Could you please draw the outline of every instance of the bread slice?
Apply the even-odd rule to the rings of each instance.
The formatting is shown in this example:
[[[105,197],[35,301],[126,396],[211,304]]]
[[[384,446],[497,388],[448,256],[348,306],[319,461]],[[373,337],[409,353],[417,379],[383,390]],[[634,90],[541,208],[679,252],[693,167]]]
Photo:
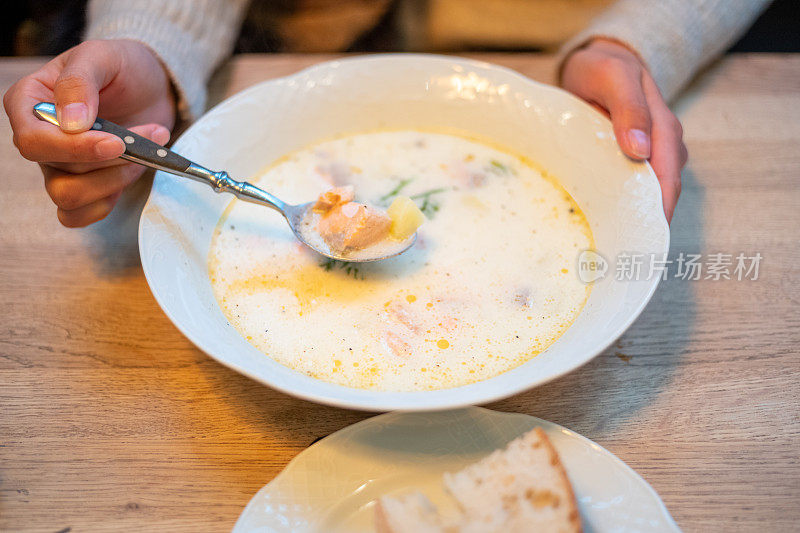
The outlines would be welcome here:
[[[407,532],[422,533],[440,533],[444,531],[442,521],[435,507],[426,496],[419,492],[412,492],[396,497],[383,497],[379,499],[376,508],[376,533],[403,533]]]
[[[577,506],[570,482],[555,450],[543,430],[536,428],[511,442],[504,450],[497,450],[482,460],[456,473],[445,473],[443,484],[456,501],[461,511],[457,518],[444,522],[439,516],[432,504],[420,493],[398,498],[386,497],[380,499],[377,506],[378,533],[410,533],[414,532],[449,533],[520,533],[525,532],[552,533],[580,533],[582,529]]]
[[[448,491],[456,500],[464,515],[464,525],[470,527],[461,531],[500,531],[510,533],[535,531],[548,532],[581,532],[581,524],[577,506],[570,482],[555,450],[543,430],[537,427],[509,444],[504,450],[496,451],[482,460],[454,474],[445,474],[444,483]]]

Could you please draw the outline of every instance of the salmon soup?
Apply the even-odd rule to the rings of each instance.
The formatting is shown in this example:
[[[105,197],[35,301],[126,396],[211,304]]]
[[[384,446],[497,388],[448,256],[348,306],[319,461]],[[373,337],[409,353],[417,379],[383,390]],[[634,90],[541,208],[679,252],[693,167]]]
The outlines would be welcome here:
[[[216,298],[226,318],[252,345],[282,364],[315,378],[351,387],[388,391],[432,390],[459,386],[490,378],[522,364],[546,349],[570,326],[584,305],[591,287],[581,282],[575,271],[578,252],[592,247],[592,235],[584,215],[562,187],[521,157],[461,136],[417,131],[398,131],[360,134],[325,142],[286,156],[252,181],[290,203],[307,203],[332,187],[353,186],[357,201],[385,208],[399,195],[411,197],[428,218],[419,229],[416,245],[400,256],[374,263],[344,263],[327,260],[298,243],[284,220],[276,213],[263,207],[234,200],[222,216],[214,235],[209,255],[209,272]]]

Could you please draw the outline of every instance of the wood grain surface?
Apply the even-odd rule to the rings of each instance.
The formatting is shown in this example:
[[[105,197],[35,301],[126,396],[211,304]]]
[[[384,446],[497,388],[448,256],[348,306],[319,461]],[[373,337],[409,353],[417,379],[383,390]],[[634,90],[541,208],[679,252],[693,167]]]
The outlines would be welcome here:
[[[71,230],[59,226],[36,165],[22,159],[13,146],[7,117],[0,118],[0,439],[0,529],[7,531],[227,531],[251,496],[312,441],[371,415],[311,404],[276,392],[215,363],[184,338],[156,305],[143,276],[136,244],[137,218],[149,185],[146,179],[133,186],[111,217],[87,229]],[[643,475],[661,495],[672,514],[685,531],[795,531],[800,523],[800,446],[799,267],[800,182],[800,57],[789,55],[729,56],[704,73],[675,106],[684,124],[690,157],[672,230],[672,253],[762,253],[759,280],[687,281],[670,277],[659,289],[642,316],[614,346],[582,368],[558,380],[487,407],[531,414],[566,426],[602,444]],[[212,83],[212,102],[266,78],[288,74],[323,57],[280,56],[238,56],[219,72]],[[549,81],[553,58],[534,55],[493,55],[480,57],[512,67],[533,78]],[[45,60],[0,59],[0,91],[42,64]]]

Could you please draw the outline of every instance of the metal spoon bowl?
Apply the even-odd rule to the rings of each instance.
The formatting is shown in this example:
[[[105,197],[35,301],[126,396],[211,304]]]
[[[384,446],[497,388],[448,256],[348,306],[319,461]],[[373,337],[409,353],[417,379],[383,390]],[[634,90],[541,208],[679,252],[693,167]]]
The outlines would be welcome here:
[[[373,262],[398,255],[409,249],[416,241],[417,233],[403,241],[398,241],[396,247],[376,246],[358,250],[358,254],[346,252],[339,253],[310,241],[322,241],[309,233],[314,231],[310,225],[304,223],[315,201],[294,205],[286,203],[271,194],[248,182],[234,180],[224,171],[212,171],[183,157],[176,153],[125,128],[107,120],[97,118],[91,129],[115,135],[122,139],[126,146],[125,153],[119,157],[135,163],[187,178],[207,184],[217,193],[225,192],[233,194],[238,199],[272,208],[283,215],[297,239],[316,252],[331,259],[348,262]],[[33,113],[39,119],[59,126],[54,103],[41,102],[34,106]]]

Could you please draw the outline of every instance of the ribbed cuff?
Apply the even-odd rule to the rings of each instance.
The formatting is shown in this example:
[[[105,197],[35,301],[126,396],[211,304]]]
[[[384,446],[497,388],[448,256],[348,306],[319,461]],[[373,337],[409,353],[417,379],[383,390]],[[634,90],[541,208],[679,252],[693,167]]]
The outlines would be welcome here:
[[[248,0],[93,0],[88,3],[87,29],[85,37],[89,39],[126,39],[141,42],[150,48],[161,61],[175,86],[178,97],[178,113],[183,120],[193,120],[204,112],[206,97],[206,85],[214,68],[231,53],[244,11]]]
[[[618,42],[637,54],[655,81],[665,99],[669,101],[676,95],[693,71],[693,64],[681,55],[681,51],[668,44],[682,38],[678,29],[657,27],[652,29],[648,21],[639,20],[636,24],[632,24],[629,19],[620,15],[613,16],[601,15],[601,17],[584,30],[572,38],[561,47],[557,64],[559,84],[564,63],[571,54],[585,46],[593,40],[600,38]]]

